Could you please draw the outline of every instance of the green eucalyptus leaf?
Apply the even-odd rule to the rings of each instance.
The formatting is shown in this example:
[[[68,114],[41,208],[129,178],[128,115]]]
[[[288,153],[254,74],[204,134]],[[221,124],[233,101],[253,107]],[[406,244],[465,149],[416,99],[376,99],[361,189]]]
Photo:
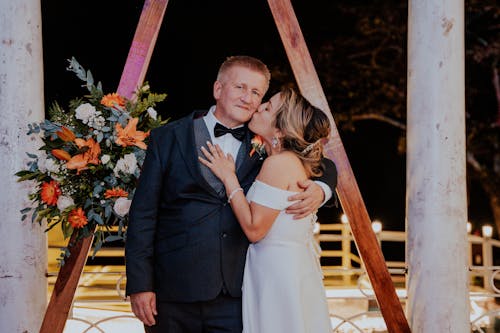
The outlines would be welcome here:
[[[116,241],[123,240],[123,237],[115,235],[110,235],[105,238],[105,242],[111,242]]]

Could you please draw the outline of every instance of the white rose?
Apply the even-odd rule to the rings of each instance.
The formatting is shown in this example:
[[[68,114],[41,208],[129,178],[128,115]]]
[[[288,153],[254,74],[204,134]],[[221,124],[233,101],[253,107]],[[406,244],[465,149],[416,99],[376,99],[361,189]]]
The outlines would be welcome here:
[[[72,198],[71,197],[60,195],[57,201],[57,206],[60,211],[62,211],[70,206],[74,205],[74,202]]]
[[[83,123],[88,123],[91,118],[95,116],[96,110],[94,106],[88,103],[86,103],[79,105],[75,110],[75,114],[76,118],[82,120]]]
[[[134,174],[136,169],[137,169],[137,160],[134,153],[131,153],[127,154],[122,158],[118,160],[115,167],[113,171],[114,171],[115,175],[118,176],[120,171],[126,174]]]
[[[101,116],[97,116],[95,117],[90,119],[88,124],[89,126],[97,129],[101,129],[104,127],[105,123],[105,118]]]
[[[131,204],[132,201],[123,197],[121,197],[116,200],[116,201],[113,208],[116,214],[122,217],[123,217],[127,214],[128,214]]]
[[[134,168],[136,167],[137,161],[136,157],[134,153],[131,153],[124,155],[124,157],[123,157],[127,165],[132,166]]]
[[[147,110],[148,115],[155,120],[157,119],[157,112],[154,108],[150,107]]]
[[[101,161],[103,164],[107,164],[110,160],[110,155],[105,154],[101,156]]]
[[[56,160],[52,159],[46,159],[45,162],[45,166],[46,170],[52,173],[58,173],[60,170],[60,166],[58,162]]]

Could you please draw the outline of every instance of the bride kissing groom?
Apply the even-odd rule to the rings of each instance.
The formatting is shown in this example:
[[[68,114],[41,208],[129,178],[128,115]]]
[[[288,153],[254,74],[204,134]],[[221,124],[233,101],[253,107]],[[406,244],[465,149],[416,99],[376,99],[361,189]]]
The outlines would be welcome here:
[[[332,161],[321,157],[321,139],[328,135],[328,121],[320,117],[322,113],[294,92],[282,92],[272,97],[269,103],[260,104],[269,86],[270,74],[266,66],[258,59],[246,56],[229,57],[221,66],[212,90],[216,104],[207,111],[197,112],[152,131],[142,172],[132,203],[126,245],[127,293],[130,297],[133,312],[145,325],[146,332],[309,332],[311,322],[321,318],[319,327],[325,327],[327,312],[317,259],[312,252],[311,225],[313,214],[332,194],[336,184],[336,170]],[[251,118],[250,129],[263,137],[269,157],[263,161],[257,154],[250,154],[252,134],[246,125]],[[265,302],[266,307],[283,307],[281,312],[268,312],[274,318],[271,323],[259,309],[258,302]],[[306,308],[296,309],[301,293],[312,293],[320,298],[305,302]],[[281,253],[265,250],[277,246],[270,243],[275,236],[287,244]],[[277,286],[284,288],[281,300],[268,290]],[[303,281],[304,290],[294,282],[282,283],[300,271],[293,281]],[[282,325],[299,323],[291,319],[297,316],[302,324],[291,330]],[[288,268],[276,277],[276,268],[286,264]],[[285,118],[282,125],[277,125],[278,113]],[[261,258],[270,253],[268,261]],[[262,246],[262,256],[256,249]],[[243,288],[243,315],[242,310],[242,284]],[[266,271],[274,265],[275,270]],[[257,325],[252,327],[248,320]],[[318,176],[317,181],[309,180]],[[258,226],[250,226],[257,221]]]

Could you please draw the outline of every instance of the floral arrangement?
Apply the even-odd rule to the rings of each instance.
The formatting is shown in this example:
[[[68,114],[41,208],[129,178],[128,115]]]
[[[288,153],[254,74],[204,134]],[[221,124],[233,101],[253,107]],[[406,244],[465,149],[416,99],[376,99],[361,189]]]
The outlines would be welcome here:
[[[48,110],[49,118],[38,124],[28,124],[28,135],[38,135],[44,143],[36,154],[28,153],[30,159],[27,168],[16,173],[20,181],[35,181],[34,191],[28,196],[33,205],[22,210],[22,220],[26,219],[31,211],[32,222],[47,223],[47,231],[60,224],[65,238],[77,232],[77,239],[95,234],[94,254],[99,250],[104,242],[124,239],[130,205],[145,156],[149,131],[166,123],[153,108],[166,98],[166,94],[153,94],[147,84],[138,89],[135,101],[130,101],[115,93],[104,94],[100,81],[96,86],[91,73],[87,71],[73,58],[69,62],[68,70],[74,72],[79,79],[83,81],[89,94],[71,101],[68,108],[64,109],[55,102]],[[59,260],[64,264],[64,258],[70,253],[65,248]]]
[[[265,149],[265,145],[261,136],[257,135],[255,135],[251,140],[251,144],[252,148],[249,154],[251,158],[256,152],[259,156],[260,161],[261,160],[265,158],[266,153]]]

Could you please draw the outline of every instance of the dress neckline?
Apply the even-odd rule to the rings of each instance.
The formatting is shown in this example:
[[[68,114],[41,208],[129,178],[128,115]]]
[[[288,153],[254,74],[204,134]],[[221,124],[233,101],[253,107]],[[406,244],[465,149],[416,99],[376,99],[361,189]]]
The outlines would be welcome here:
[[[295,191],[291,191],[282,189],[278,187],[270,185],[262,181],[256,179],[254,182],[255,183],[259,183],[267,187],[281,191],[286,192],[292,194],[297,194],[302,192]]]

